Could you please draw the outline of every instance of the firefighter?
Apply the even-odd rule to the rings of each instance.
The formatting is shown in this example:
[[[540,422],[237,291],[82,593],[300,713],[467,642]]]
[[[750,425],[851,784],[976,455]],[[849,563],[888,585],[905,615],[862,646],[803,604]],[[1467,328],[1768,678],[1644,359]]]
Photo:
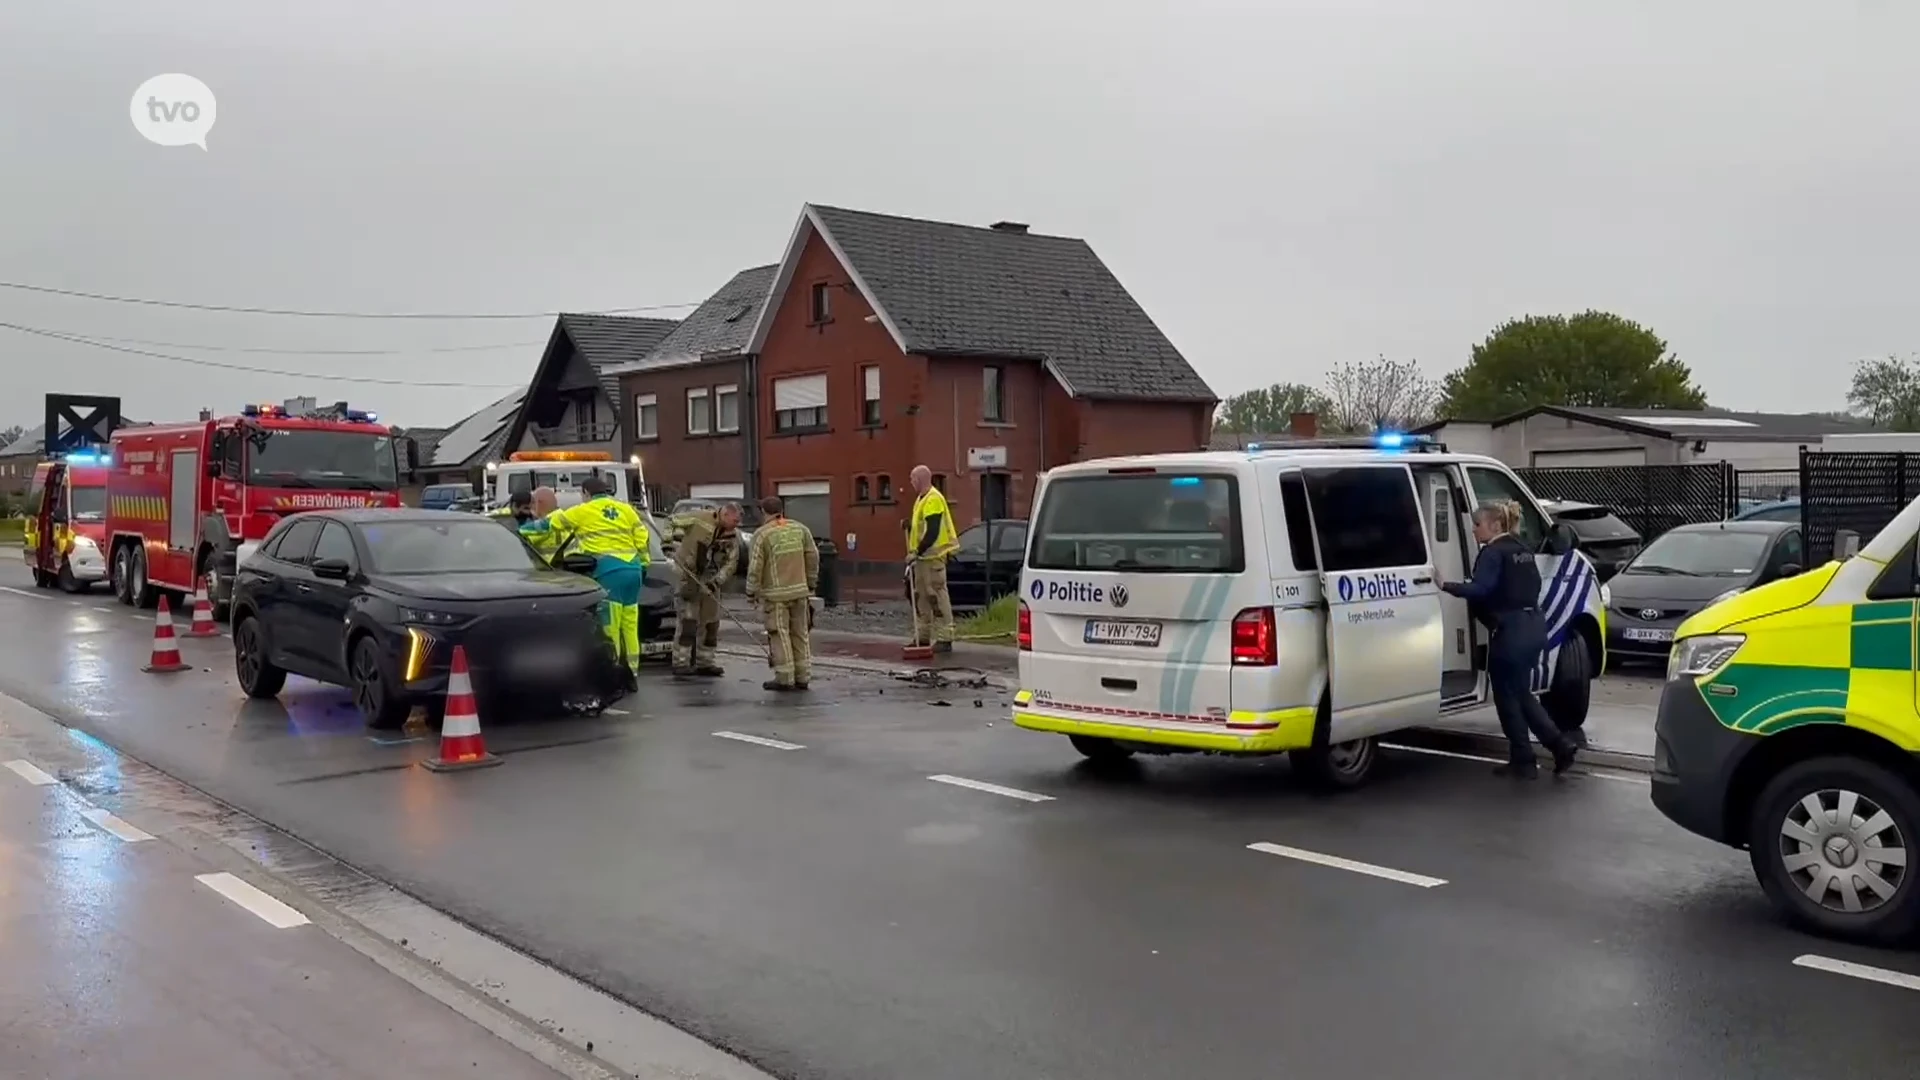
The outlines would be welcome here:
[[[915,638],[911,645],[918,647],[932,646],[937,652],[951,652],[954,631],[952,609],[947,584],[947,561],[958,548],[952,512],[941,491],[933,485],[930,467],[920,465],[911,470],[910,481],[917,495],[910,516],[907,553],[915,620]]]
[[[625,667],[636,685],[642,654],[639,632],[640,604],[648,558],[649,537],[646,522],[630,505],[612,497],[610,484],[597,474],[580,483],[584,501],[572,507],[557,510],[523,528],[523,534],[547,535],[557,550],[567,548],[595,558],[594,580],[606,591],[608,599],[603,609],[602,624],[617,656],[624,658]]]
[[[783,499],[771,495],[760,502],[768,521],[753,534],[746,584],[747,597],[762,607],[774,677],[762,685],[769,691],[807,690],[810,679],[810,599],[819,583],[819,555],[812,534],[804,524],[785,517]]]
[[[725,674],[713,658],[718,642],[721,587],[733,576],[739,557],[738,525],[741,513],[737,504],[727,502],[715,510],[696,511],[687,522],[674,557],[679,574],[676,598],[676,633],[672,661],[675,676],[717,677]]]

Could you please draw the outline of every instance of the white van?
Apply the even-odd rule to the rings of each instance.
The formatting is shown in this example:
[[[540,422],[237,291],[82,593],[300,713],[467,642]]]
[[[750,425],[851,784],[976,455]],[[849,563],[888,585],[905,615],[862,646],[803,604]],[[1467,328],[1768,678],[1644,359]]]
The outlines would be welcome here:
[[[638,455],[625,464],[615,462],[610,453],[585,451],[521,451],[511,455],[508,461],[486,463],[483,491],[486,510],[507,506],[515,493],[530,493],[543,486],[554,490],[558,507],[578,506],[583,497],[581,486],[589,477],[597,476],[609,483],[617,500],[628,502],[645,513],[652,514],[643,469]]]
[[[1098,761],[1144,752],[1292,753],[1296,765],[1329,786],[1356,787],[1373,768],[1378,736],[1487,704],[1486,631],[1438,582],[1467,578],[1477,549],[1469,527],[1472,506],[1498,498],[1523,507],[1519,536],[1538,549],[1549,642],[1533,682],[1561,728],[1577,726],[1586,717],[1591,679],[1604,667],[1604,588],[1563,527],[1556,529],[1512,470],[1492,458],[1445,452],[1410,436],[1383,446],[1173,454],[1084,462],[1048,471],[1039,489],[1021,582],[1019,688],[1012,713],[1018,727],[1067,735],[1079,752]]]

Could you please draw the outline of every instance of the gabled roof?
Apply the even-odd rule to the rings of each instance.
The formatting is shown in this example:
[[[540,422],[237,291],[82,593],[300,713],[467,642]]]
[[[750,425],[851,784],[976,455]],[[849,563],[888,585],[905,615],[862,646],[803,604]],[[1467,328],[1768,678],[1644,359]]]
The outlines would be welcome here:
[[[16,440],[0,448],[0,459],[28,457],[39,459],[45,456],[45,425],[41,424],[25,430]],[[134,421],[123,417],[120,423],[121,428],[149,426],[149,422]]]
[[[808,236],[818,233],[866,298],[903,353],[1017,358],[1041,361],[1074,397],[1215,401],[1216,396],[1084,240],[1028,233],[1023,225],[1005,229],[974,227],[808,204],[804,207],[746,351],[757,352],[764,346],[776,309],[773,299],[785,294]]]
[[[423,468],[437,469],[469,467],[498,457],[504,452],[506,441],[526,395],[526,390],[517,390],[463,419],[439,438],[429,454],[422,447]]]
[[[618,418],[622,415],[617,375],[610,373],[610,369],[632,364],[644,358],[680,324],[679,320],[598,314],[562,314],[557,319],[555,329],[536,374],[534,385],[541,379],[552,375],[557,346],[565,335],[593,369]]]
[[[608,375],[660,367],[670,367],[716,357],[742,354],[747,346],[778,269],[778,264],[770,264],[740,271],[685,319],[641,360],[609,369]]]
[[[1874,432],[1872,423],[1852,417],[1823,413],[1787,414],[1736,411],[1716,409],[1689,410],[1540,405],[1486,423],[1499,428],[1543,413],[1652,437],[1679,440],[1756,441],[1767,442],[1817,441],[1828,435]],[[1435,431],[1450,421],[1438,421],[1418,429],[1420,434]]]

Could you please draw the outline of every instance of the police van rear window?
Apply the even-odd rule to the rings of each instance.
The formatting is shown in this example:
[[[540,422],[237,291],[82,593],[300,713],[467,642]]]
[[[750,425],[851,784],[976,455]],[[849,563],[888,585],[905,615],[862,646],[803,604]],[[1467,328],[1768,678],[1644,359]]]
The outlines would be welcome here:
[[[1028,567],[1043,570],[1193,573],[1238,573],[1245,567],[1237,480],[1227,475],[1156,473],[1129,475],[1085,475],[1057,478],[1047,486],[1029,545]]]

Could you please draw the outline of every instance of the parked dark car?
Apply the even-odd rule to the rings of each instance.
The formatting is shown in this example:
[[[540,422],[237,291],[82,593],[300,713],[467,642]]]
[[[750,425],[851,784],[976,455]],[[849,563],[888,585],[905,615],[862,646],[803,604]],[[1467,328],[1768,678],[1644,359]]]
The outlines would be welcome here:
[[[454,504],[475,494],[471,483],[428,484],[422,491],[420,504],[422,509],[436,510],[453,508]]]
[[[958,551],[946,564],[949,595],[953,608],[971,610],[985,607],[998,597],[1017,591],[1028,537],[1028,521],[1021,519],[998,519],[974,524],[957,535]]]
[[[1759,520],[1788,522],[1797,524],[1802,521],[1801,501],[1796,497],[1772,502],[1758,503],[1743,508],[1733,519],[1737,521]]]
[[[1577,549],[1584,553],[1593,564],[1601,581],[1609,580],[1639,552],[1644,543],[1641,535],[1618,517],[1612,509],[1601,505],[1565,500],[1543,500],[1543,505],[1555,522],[1568,524],[1575,536]]]
[[[488,519],[445,511],[370,509],[304,512],[284,519],[237,571],[232,616],[236,674],[249,698],[274,698],[290,673],[349,688],[369,726],[388,729],[402,725],[415,705],[441,706],[455,645],[465,645],[475,695],[485,703],[524,698],[555,706],[603,704],[617,694],[619,674],[597,616],[604,592],[588,578],[546,567],[518,536]]]
[[[1801,530],[1797,524],[1757,520],[1684,525],[1668,531],[1650,543],[1605,586],[1608,604],[1608,653],[1612,657],[1666,661],[1676,628],[1689,616],[1741,591],[1800,573],[1805,566]]]

